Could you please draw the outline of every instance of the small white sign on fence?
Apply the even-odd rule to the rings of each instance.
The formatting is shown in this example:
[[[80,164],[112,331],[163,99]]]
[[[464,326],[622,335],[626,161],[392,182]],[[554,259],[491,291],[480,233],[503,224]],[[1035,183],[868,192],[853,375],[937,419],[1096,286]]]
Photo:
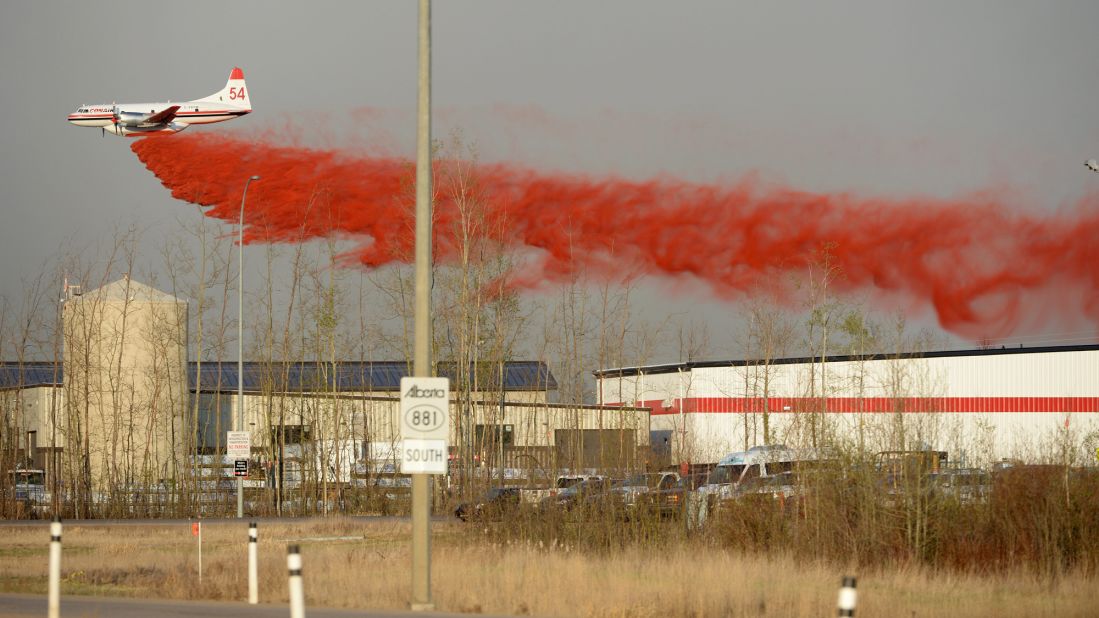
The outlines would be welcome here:
[[[227,458],[232,460],[241,459],[248,459],[250,456],[250,432],[246,431],[227,431],[226,450]]]

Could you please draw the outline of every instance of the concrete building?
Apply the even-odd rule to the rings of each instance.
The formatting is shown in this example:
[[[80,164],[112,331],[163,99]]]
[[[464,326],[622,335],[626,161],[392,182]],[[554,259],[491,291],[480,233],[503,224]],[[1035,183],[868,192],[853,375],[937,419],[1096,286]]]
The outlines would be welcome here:
[[[930,447],[948,451],[952,460],[978,465],[1002,458],[1019,458],[1031,461],[1069,461],[1094,463],[1099,445],[1099,345],[930,352],[889,357],[877,355],[828,357],[824,359],[788,358],[766,364],[749,360],[711,361],[607,369],[595,372],[601,405],[638,405],[650,409],[653,446],[675,462],[714,463],[727,453],[766,443],[785,443],[791,446],[832,445],[874,451]]]
[[[184,435],[182,420],[188,400],[187,367],[187,303],[127,277],[94,290],[70,294],[63,302],[63,396],[56,431],[64,445],[80,444],[80,449],[66,448],[61,464],[69,479],[82,478],[86,488],[99,491],[172,479],[178,476]]]

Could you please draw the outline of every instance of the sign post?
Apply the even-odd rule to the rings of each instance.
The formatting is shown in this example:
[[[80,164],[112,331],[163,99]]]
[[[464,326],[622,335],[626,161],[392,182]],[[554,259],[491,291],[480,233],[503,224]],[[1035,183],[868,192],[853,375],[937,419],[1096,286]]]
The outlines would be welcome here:
[[[247,461],[250,457],[250,432],[246,431],[227,431],[226,450],[227,457],[234,460],[234,474],[237,478],[237,518],[243,517],[243,477],[247,475]],[[240,473],[242,461],[244,473]]]
[[[192,535],[197,538],[198,558],[198,578],[200,585],[202,581],[202,538],[201,521],[192,522]]]
[[[400,472],[413,475],[414,484],[419,483],[422,488],[420,492],[413,491],[413,542],[423,549],[419,560],[413,559],[413,581],[422,587],[419,595],[414,594],[411,610],[418,611],[435,609],[430,601],[430,532],[429,527],[430,497],[427,491],[427,474],[446,474],[448,465],[449,413],[449,379],[436,377],[406,377],[401,379],[400,424],[402,443]]]
[[[431,0],[419,0],[418,23],[418,74],[415,239],[413,358],[412,375],[418,378],[430,378],[433,368],[431,349],[433,339],[431,321],[433,188],[431,145],[431,36],[430,22]],[[412,474],[412,584],[410,609],[414,611],[434,611],[430,586],[430,560],[429,479],[423,472]],[[449,405],[442,410],[449,411]]]

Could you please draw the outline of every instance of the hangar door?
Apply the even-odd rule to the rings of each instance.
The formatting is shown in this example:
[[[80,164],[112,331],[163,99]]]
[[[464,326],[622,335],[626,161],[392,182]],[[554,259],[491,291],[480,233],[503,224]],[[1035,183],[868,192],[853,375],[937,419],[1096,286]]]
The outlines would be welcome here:
[[[554,435],[558,468],[633,468],[636,458],[636,437],[633,431],[617,429],[585,429],[581,430],[557,429]]]

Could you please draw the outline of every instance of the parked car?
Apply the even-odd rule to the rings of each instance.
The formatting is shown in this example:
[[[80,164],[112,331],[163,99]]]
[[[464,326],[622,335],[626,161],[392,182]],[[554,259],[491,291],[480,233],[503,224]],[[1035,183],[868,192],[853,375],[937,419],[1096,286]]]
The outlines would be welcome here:
[[[603,495],[611,487],[611,480],[605,477],[598,476],[573,484],[542,500],[539,507],[543,509],[552,509],[570,510],[582,505],[589,504]]]
[[[992,485],[991,476],[981,468],[959,468],[945,470],[937,473],[932,476],[936,489],[941,496],[959,501],[964,504],[986,502],[991,492]]]
[[[568,474],[564,475],[560,475],[556,477],[554,486],[558,491],[563,490],[588,480],[594,480],[605,479],[606,477],[602,475],[586,474]]]
[[[463,521],[476,520],[497,520],[518,510],[521,504],[520,489],[515,487],[499,487],[490,489],[480,498],[474,501],[461,503],[455,510],[455,516]]]

